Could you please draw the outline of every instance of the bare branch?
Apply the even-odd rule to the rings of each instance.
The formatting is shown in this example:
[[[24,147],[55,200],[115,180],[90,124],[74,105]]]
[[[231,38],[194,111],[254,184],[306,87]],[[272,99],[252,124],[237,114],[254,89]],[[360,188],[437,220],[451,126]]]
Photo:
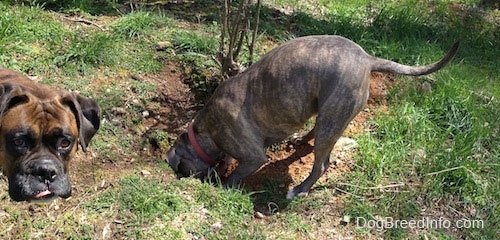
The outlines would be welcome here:
[[[253,64],[253,58],[255,42],[257,37],[258,28],[260,16],[261,0],[258,0],[257,3],[257,8],[255,18],[255,22],[251,38],[251,42],[248,48],[249,48],[249,63],[250,65]]]

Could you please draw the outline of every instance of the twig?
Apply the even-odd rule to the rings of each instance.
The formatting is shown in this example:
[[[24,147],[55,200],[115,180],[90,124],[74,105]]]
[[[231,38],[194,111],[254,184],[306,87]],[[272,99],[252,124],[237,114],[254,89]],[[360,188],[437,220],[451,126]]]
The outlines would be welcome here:
[[[457,166],[459,167],[455,167],[446,169],[439,171],[426,174],[427,176],[431,176],[446,172],[453,171],[459,169],[464,168],[464,166]]]
[[[347,194],[360,198],[365,198],[365,197],[351,193],[347,191],[343,190],[339,188],[335,188],[335,190],[345,194]]]
[[[96,23],[85,19],[80,17],[78,17],[72,18],[61,15],[62,18],[69,21],[85,23],[85,24],[92,25],[98,28],[103,31],[105,31],[105,29],[103,27]]]
[[[362,189],[367,190],[376,190],[388,188],[392,188],[405,186],[405,184],[403,183],[392,184],[383,186],[371,187],[367,187],[356,185],[351,184],[347,183],[338,182],[337,184],[345,186],[353,187]]]
[[[249,46],[249,61],[250,65],[253,64],[253,58],[255,42],[257,37],[258,28],[260,16],[261,0],[258,0],[257,3],[257,9],[255,18],[256,18],[255,22],[255,26],[254,26],[251,38],[251,42]]]
[[[238,26],[240,25],[241,17],[242,13],[243,15],[243,10],[245,2],[246,1],[241,1],[238,10],[234,19],[231,18],[232,17],[234,16],[234,13],[232,14],[233,16],[228,16],[233,20],[234,20],[233,24],[233,26],[228,30],[230,37],[229,35],[230,40],[229,38],[228,56],[232,58],[230,59],[233,60],[234,52],[234,47],[236,43],[236,40],[239,35],[237,34],[240,32],[240,28]]]
[[[468,219],[468,216],[465,214],[450,206],[447,207],[457,214],[467,219]]]
[[[228,0],[227,0],[225,1],[224,2],[224,7],[222,11],[221,10],[222,19],[222,23],[220,39],[219,53],[222,55],[224,55],[224,50],[225,42],[224,44],[226,33],[228,30],[228,24],[229,6]],[[226,56],[221,56],[221,61],[223,61],[223,59],[222,58]]]

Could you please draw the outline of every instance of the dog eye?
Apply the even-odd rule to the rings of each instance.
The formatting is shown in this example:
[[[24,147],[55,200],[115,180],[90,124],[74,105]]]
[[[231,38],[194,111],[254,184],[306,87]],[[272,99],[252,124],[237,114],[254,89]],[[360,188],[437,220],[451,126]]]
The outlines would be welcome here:
[[[59,148],[65,149],[71,146],[72,142],[71,140],[67,139],[63,139],[61,140],[60,140],[59,144]]]
[[[25,140],[20,138],[17,138],[13,140],[14,145],[17,147],[21,147],[25,146]]]

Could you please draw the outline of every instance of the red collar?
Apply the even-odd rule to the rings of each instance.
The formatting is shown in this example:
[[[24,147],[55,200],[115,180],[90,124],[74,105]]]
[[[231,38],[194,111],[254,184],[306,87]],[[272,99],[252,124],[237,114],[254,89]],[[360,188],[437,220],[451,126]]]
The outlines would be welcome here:
[[[217,165],[217,161],[211,158],[201,147],[195,136],[194,130],[193,127],[193,122],[191,122],[188,127],[188,138],[193,148],[196,153],[204,162],[213,167],[213,166]]]

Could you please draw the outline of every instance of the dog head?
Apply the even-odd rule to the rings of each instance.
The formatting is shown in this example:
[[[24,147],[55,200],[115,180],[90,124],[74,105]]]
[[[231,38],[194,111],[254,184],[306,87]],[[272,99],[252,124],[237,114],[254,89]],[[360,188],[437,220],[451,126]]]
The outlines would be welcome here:
[[[211,171],[211,166],[203,161],[196,153],[189,141],[187,132],[183,132],[185,133],[180,134],[178,138],[172,147],[168,150],[167,155],[167,161],[179,178],[184,177],[189,177],[193,176],[200,179],[206,179]]]
[[[14,201],[49,200],[58,197],[68,198],[71,194],[71,186],[68,175],[68,163],[77,151],[79,144],[85,152],[91,138],[99,130],[101,110],[94,100],[66,91],[56,91],[43,85],[32,83],[27,84],[23,81],[3,81],[0,85],[0,166],[9,183],[9,194]],[[0,76],[5,80],[5,76]]]

